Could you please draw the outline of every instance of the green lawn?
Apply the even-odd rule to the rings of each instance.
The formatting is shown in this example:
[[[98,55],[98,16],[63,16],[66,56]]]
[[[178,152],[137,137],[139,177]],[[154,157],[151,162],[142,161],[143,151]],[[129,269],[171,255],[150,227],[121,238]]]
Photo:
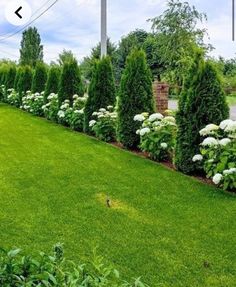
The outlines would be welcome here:
[[[20,247],[27,251],[49,250],[55,242],[65,243],[66,257],[83,261],[89,259],[94,247],[98,245],[98,251],[121,272],[125,279],[143,275],[144,281],[152,286],[184,286],[188,287],[193,286],[235,286],[236,270],[236,197],[201,183],[196,180],[172,171],[150,161],[59,126],[42,119],[37,118],[13,108],[0,104],[0,246],[7,248],[15,246]],[[110,209],[105,205],[106,195],[110,195],[114,206]]]

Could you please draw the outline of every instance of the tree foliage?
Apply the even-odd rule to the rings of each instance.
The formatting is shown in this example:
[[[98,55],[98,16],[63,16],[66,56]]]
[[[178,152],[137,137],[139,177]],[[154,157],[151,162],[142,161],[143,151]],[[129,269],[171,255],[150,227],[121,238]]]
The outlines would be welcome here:
[[[202,23],[207,19],[205,14],[198,12],[195,6],[190,6],[189,2],[183,2],[180,0],[169,0],[167,10],[165,10],[163,14],[155,18],[151,19],[153,32],[157,38],[159,56],[166,70],[165,75],[172,81],[181,85],[186,74],[192,64],[195,47],[201,47],[205,52],[212,47],[204,44],[204,37],[206,33],[206,29],[198,28],[199,27],[198,23]]]
[[[71,106],[73,103],[73,95],[78,94],[76,95],[83,96],[84,94],[84,86],[81,77],[81,72],[77,62],[74,58],[73,60],[67,61],[64,64],[62,69],[62,73],[60,79],[59,88],[59,92],[58,96],[59,100],[59,105],[61,105],[63,101],[68,100],[70,100]]]
[[[47,79],[47,69],[44,63],[38,62],[36,65],[36,66],[33,77],[31,91],[34,93],[38,92],[39,93],[45,91],[45,87]]]
[[[229,116],[229,109],[226,102],[226,99],[218,73],[212,63],[204,61],[202,54],[198,52],[185,84],[180,98],[179,109],[177,116],[178,131],[177,138],[175,163],[178,169],[186,173],[192,173],[196,171],[196,167],[192,160],[193,156],[199,153],[199,145],[201,142],[199,131],[208,124],[213,123],[218,124]]]
[[[75,60],[75,57],[72,51],[70,50],[63,49],[63,50],[59,55],[59,57],[58,62],[60,66],[63,66],[65,63],[70,62]]]
[[[110,57],[108,56],[98,60],[94,63],[92,79],[89,88],[89,97],[85,107],[85,126],[84,128],[85,132],[89,132],[89,122],[92,118],[92,114],[97,111],[101,108],[107,108],[107,106],[115,104],[116,96],[115,82],[113,72],[113,70]]]
[[[29,66],[24,66],[26,67],[22,67],[22,71],[20,73],[19,79],[17,85],[17,92],[19,93],[20,101],[21,102],[23,94],[27,93],[26,92],[31,90],[31,89],[33,74],[32,68]]]
[[[61,71],[60,67],[56,66],[52,66],[49,71],[47,80],[46,85],[44,97],[45,97],[45,103],[47,99],[47,97],[52,93],[56,93],[57,95],[59,88],[59,84]]]
[[[20,53],[20,64],[23,65],[28,65],[32,67],[35,67],[37,62],[39,61],[43,61],[43,45],[41,45],[41,38],[39,34],[37,29],[35,27],[33,28],[31,27],[26,30],[23,33],[21,44]]]
[[[145,55],[144,51],[134,50],[127,59],[126,67],[122,76],[120,89],[119,93],[118,112],[118,136],[120,141],[125,147],[130,148],[136,148],[139,142],[139,137],[136,133],[137,129],[139,128],[138,123],[134,123],[134,116],[141,113],[146,112],[150,113],[154,112],[154,104],[152,86],[152,79],[150,70],[147,64]]]

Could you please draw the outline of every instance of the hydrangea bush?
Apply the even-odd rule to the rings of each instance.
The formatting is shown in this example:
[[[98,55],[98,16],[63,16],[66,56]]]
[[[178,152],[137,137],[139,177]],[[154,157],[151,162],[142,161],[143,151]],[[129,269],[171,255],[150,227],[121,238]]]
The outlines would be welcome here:
[[[55,122],[57,122],[58,116],[59,107],[58,100],[58,95],[54,93],[52,93],[47,97],[48,103],[42,106],[42,108],[44,112],[45,117],[49,120],[51,120]]]
[[[11,105],[18,107],[20,106],[20,102],[19,95],[14,89],[8,89],[7,92],[7,97],[6,102],[10,104]]]
[[[222,187],[226,190],[236,190],[236,121],[228,119],[221,122],[219,126],[214,124],[207,125],[205,128],[200,131],[200,135],[205,138],[204,139],[200,146],[200,150],[201,154],[193,156],[193,161],[203,167],[206,174],[208,178],[211,178],[216,185]]]
[[[44,112],[42,108],[44,103],[44,92],[40,93],[32,93],[29,91],[27,91],[25,96],[22,99],[22,104],[21,109],[22,109],[31,113],[37,116],[43,116],[44,114]]]
[[[58,122],[73,129],[74,130],[79,131],[83,131],[84,121],[84,108],[87,100],[87,96],[81,97],[77,96],[79,95],[74,95],[73,98],[73,107],[70,106],[70,101],[68,100],[64,101],[60,108],[57,115],[58,117]]]
[[[176,128],[175,118],[172,116],[168,116],[164,117],[163,115],[159,113],[151,114],[150,117],[147,113],[143,113],[135,116],[133,121],[140,122],[140,129],[136,131],[140,138],[140,147],[143,152],[148,152],[151,158],[157,161],[162,161],[170,159],[173,157],[174,146],[175,142],[175,138],[177,127]]]
[[[112,142],[116,140],[116,136],[117,118],[117,114],[114,110],[113,106],[108,106],[107,109],[103,108],[101,108],[98,112],[94,112],[92,116],[93,116],[94,120],[89,121],[89,126],[95,134],[96,137],[101,140],[107,142]]]

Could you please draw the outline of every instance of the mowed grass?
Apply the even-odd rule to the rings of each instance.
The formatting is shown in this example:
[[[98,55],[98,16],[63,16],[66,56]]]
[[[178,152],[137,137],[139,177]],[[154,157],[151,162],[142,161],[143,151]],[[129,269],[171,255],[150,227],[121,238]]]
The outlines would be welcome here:
[[[106,261],[114,265],[126,280],[142,275],[143,280],[151,286],[205,286],[235,286],[236,278],[236,198],[216,188],[202,184],[196,180],[165,168],[150,161],[83,135],[5,105],[0,104],[0,246],[6,248],[19,247],[26,251],[35,253],[39,250],[49,251],[56,242],[64,243],[67,258],[82,262],[90,259],[94,247],[98,246],[97,253],[103,255]],[[110,209],[106,207],[106,198],[108,194],[114,204]]]

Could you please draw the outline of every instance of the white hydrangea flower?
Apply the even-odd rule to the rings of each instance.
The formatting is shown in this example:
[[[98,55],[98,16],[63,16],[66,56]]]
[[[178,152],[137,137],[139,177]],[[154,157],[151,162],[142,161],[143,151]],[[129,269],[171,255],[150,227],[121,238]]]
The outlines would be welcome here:
[[[225,129],[226,132],[236,132],[236,121],[232,121],[232,122],[228,124],[228,125]]]
[[[148,128],[144,128],[140,130],[140,135],[143,136],[149,133],[150,133],[150,129]]]
[[[134,120],[134,121],[143,122],[145,119],[145,117],[141,114],[137,115],[135,115]]]
[[[213,181],[215,185],[219,185],[219,184],[222,180],[223,179],[223,175],[219,173],[218,173],[213,177]]]
[[[198,154],[194,156],[192,160],[194,162],[202,161],[203,160],[203,156],[200,154]]]
[[[140,135],[140,129],[135,132],[137,133],[135,134]]]
[[[230,175],[236,173],[236,168],[232,168],[227,170],[226,170],[222,173],[225,175]]]
[[[175,118],[172,116],[167,116],[163,119],[167,122],[174,123],[175,125],[176,121]]]
[[[95,112],[91,115],[94,116],[98,116],[98,112]]]
[[[203,130],[199,130],[201,131],[199,132],[201,136],[205,136],[209,135],[209,131],[205,128],[201,129]]]
[[[214,124],[210,124],[206,126],[206,129],[209,131],[215,131],[219,130],[219,126],[218,126]]]
[[[161,143],[161,148],[166,149],[168,148],[168,144],[166,143]]]
[[[105,113],[106,111],[106,109],[102,108],[98,110],[100,111],[99,112]]]
[[[89,127],[93,127],[96,123],[96,121],[95,120],[91,120],[89,123]]]
[[[75,100],[79,98],[80,97],[76,94],[74,95],[73,96],[74,101]]]
[[[107,107],[108,110],[112,110],[113,108],[114,107],[110,105],[108,106]]]
[[[209,146],[209,147],[218,145],[218,141],[214,138],[213,137],[209,137],[205,139],[202,144],[204,146]]]
[[[222,146],[226,146],[231,143],[231,139],[227,138],[225,138],[221,140],[220,139],[219,144]]]
[[[220,129],[225,130],[228,126],[228,125],[232,124],[233,121],[230,119],[229,119],[222,121],[220,124]]]
[[[165,117],[163,115],[159,113],[157,113],[150,115],[150,116],[148,120],[151,122],[153,122],[157,120],[161,120]]]
[[[59,118],[65,118],[65,112],[60,110],[57,115],[58,115]]]

